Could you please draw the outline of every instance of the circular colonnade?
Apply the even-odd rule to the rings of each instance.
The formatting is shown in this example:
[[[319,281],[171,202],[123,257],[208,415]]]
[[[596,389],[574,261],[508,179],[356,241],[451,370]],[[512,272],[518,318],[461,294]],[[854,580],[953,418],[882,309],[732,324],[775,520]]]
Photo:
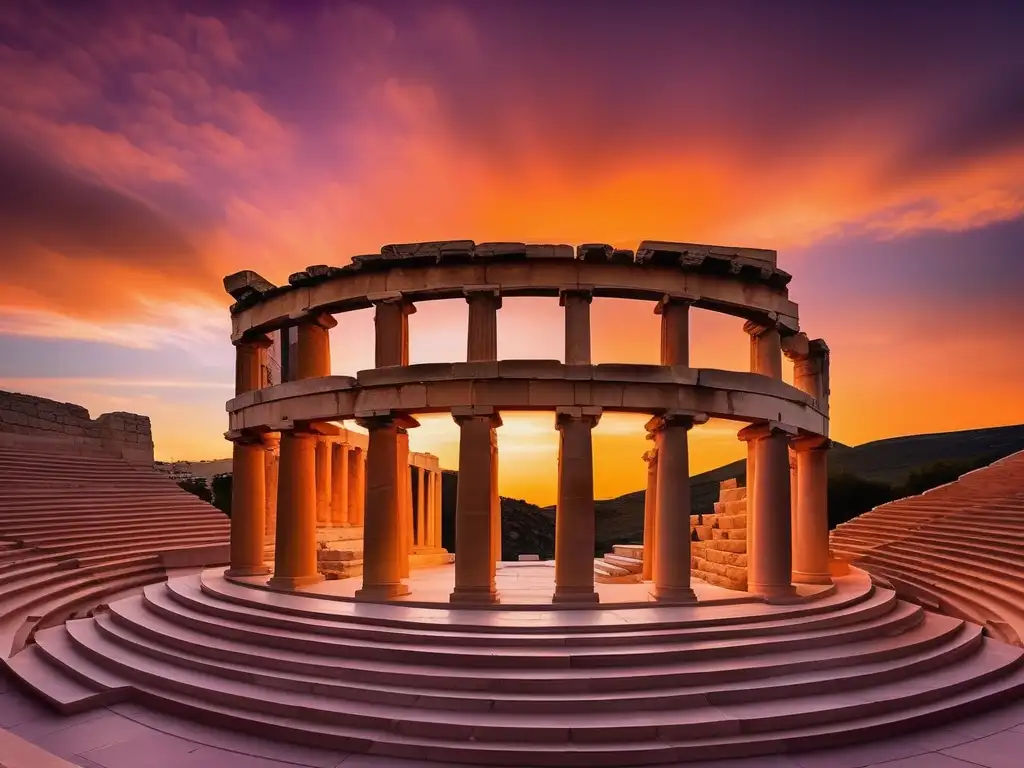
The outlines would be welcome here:
[[[503,410],[552,410],[560,433],[556,519],[554,603],[597,603],[594,581],[594,517],[592,429],[604,411],[644,413],[655,448],[644,455],[649,464],[645,528],[645,572],[656,600],[675,604],[695,601],[690,582],[690,503],[687,431],[711,417],[742,421],[738,436],[747,443],[748,527],[748,591],[776,601],[793,595],[793,583],[829,583],[826,466],[828,439],[828,347],[800,332],[796,305],[788,299],[789,275],[777,268],[775,251],[644,241],[634,253],[598,243],[578,246],[456,241],[384,246],[380,254],[357,256],[346,267],[311,266],[278,288],[250,270],[225,277],[225,287],[236,300],[231,310],[236,351],[236,397],[229,402],[229,439],[235,444],[230,576],[264,575],[265,447],[280,438],[273,588],[292,589],[317,582],[315,441],[337,429],[328,422],[353,419],[368,431],[362,585],[355,598],[381,602],[408,594],[407,516],[402,514],[402,485],[415,413],[450,412],[460,428],[460,478],[456,508],[456,562],[452,602],[484,605],[496,602],[495,569],[500,556],[497,431]],[[591,364],[590,311],[593,296],[650,301],[661,318],[660,365]],[[504,296],[551,296],[565,308],[565,360],[497,360],[497,315]],[[469,304],[466,362],[409,365],[409,318],[419,301],[461,299]],[[697,369],[689,367],[690,306],[744,317],[751,350],[750,372]],[[330,375],[330,333],[334,314],[372,307],[375,312],[375,367],[347,377]],[[266,387],[265,358],[272,332],[288,337],[285,382]],[[784,355],[794,363],[794,386],[782,382]]]

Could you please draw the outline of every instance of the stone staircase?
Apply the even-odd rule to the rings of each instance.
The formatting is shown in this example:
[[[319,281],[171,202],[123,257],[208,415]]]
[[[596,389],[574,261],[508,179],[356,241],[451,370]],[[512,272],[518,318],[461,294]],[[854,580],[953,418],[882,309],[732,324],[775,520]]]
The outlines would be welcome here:
[[[184,491],[159,471],[136,467],[98,451],[92,454],[76,446],[75,452],[42,451],[0,446],[0,660],[18,652],[38,628],[90,610],[93,606],[165,579],[169,570],[226,563],[229,520],[220,511]]]
[[[217,570],[147,586],[142,595],[110,603],[109,612],[38,632],[35,643],[11,661],[22,680],[65,713],[127,700],[255,735],[374,755],[513,766],[613,766],[715,759],[858,743],[944,722],[1013,700],[1024,688],[1021,650],[983,637],[980,627],[899,601],[891,590],[874,586],[861,571],[837,580],[837,590],[813,602],[786,606],[717,606],[550,612],[482,612],[359,604],[281,594],[225,581]]]
[[[613,545],[613,552],[595,559],[594,569],[595,573],[595,581],[601,583],[637,583],[641,581],[643,566],[643,545]]]
[[[1024,637],[1024,584],[1019,576],[1024,568],[1024,452],[1020,452],[926,493],[882,505],[836,528],[830,537],[833,554],[887,580],[901,596],[939,611],[983,625],[992,636],[1020,646]]]

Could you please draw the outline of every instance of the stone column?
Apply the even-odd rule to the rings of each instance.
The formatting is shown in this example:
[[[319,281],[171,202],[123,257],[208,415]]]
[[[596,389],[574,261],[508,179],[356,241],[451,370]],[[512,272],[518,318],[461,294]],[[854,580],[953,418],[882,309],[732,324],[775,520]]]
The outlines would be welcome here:
[[[650,449],[642,455],[647,467],[647,481],[645,495],[643,548],[643,566],[642,577],[643,581],[649,581],[653,578],[656,547],[657,491],[658,472],[657,459],[657,449]]]
[[[274,573],[269,582],[270,586],[285,589],[292,589],[322,580],[317,568],[315,452],[318,435],[310,431],[303,431],[298,427],[281,433],[277,523]]]
[[[502,303],[500,293],[496,286],[465,286],[464,292],[468,305],[467,361],[472,362],[497,360],[497,312]]]
[[[559,296],[560,304],[565,310],[565,365],[591,365],[591,305],[593,293],[592,289],[560,289]]]
[[[425,499],[426,511],[425,534],[427,546],[431,548],[436,548],[437,544],[434,540],[434,518],[436,514],[436,510],[434,506],[434,491],[435,477],[432,471],[427,470],[424,475],[425,487]]]
[[[233,487],[230,529],[230,563],[226,574],[237,576],[261,575],[268,573],[263,560],[266,504],[265,469],[265,447],[259,434],[238,434],[233,441]],[[264,336],[258,336],[236,343],[236,395],[260,389],[263,383],[262,377],[263,365],[270,340]]]
[[[265,536],[276,536],[276,530],[278,482],[279,470],[279,459],[280,433],[274,433],[268,433],[263,436],[263,443],[266,450],[265,457],[265,486],[266,490],[265,519]]]
[[[826,438],[817,436],[798,437],[791,442],[797,461],[797,486],[794,504],[795,512],[794,523],[792,577],[795,583],[828,584],[832,582],[829,567],[829,536],[827,490],[827,452],[832,443]]]
[[[318,528],[326,527],[331,524],[331,506],[332,492],[331,488],[332,470],[332,444],[329,438],[321,437],[317,440],[315,452],[316,506],[316,519]]]
[[[492,518],[491,529],[492,557],[495,563],[500,562],[502,553],[501,509],[500,498],[498,489],[499,481],[499,452],[496,440],[492,445],[491,470],[492,474],[491,483],[491,506]]]
[[[331,502],[331,525],[339,527],[350,525],[348,510],[349,494],[348,470],[349,464],[349,445],[344,443],[335,443],[333,447],[332,457]]]
[[[704,414],[680,411],[670,411],[649,421],[646,429],[655,435],[658,466],[656,524],[656,556],[653,572],[654,583],[651,592],[657,601],[688,603],[696,602],[696,597],[690,585],[691,541],[690,515],[691,507],[688,453],[688,432],[696,424],[706,423],[708,417]]]
[[[353,446],[349,452],[349,492],[348,507],[350,524],[354,526],[362,526],[364,522],[364,504],[365,458],[363,449]]]
[[[364,525],[363,582],[355,597],[361,600],[386,600],[410,593],[408,586],[402,582],[401,550],[402,524],[400,501],[402,475],[399,471],[400,432],[418,424],[410,417],[389,412],[375,413],[357,418],[357,423],[369,431],[369,444],[366,465],[366,511]]]
[[[421,548],[428,546],[427,529],[427,519],[428,521],[426,502],[427,498],[426,489],[426,483],[427,473],[424,468],[420,467],[414,469],[416,475],[416,517],[415,538],[414,545]]]
[[[438,548],[443,548],[442,537],[442,517],[443,513],[442,502],[442,473],[440,470],[434,474],[433,495],[433,507],[435,512],[433,520],[433,528],[434,546]]]
[[[661,315],[661,366],[689,366],[689,311],[692,300],[676,297],[666,296],[656,305],[655,313]]]
[[[776,379],[782,379],[782,360],[781,339],[778,328],[775,324],[764,324],[752,321],[748,321],[744,326],[744,330],[750,337],[750,371]]]
[[[380,367],[409,364],[409,325],[408,316],[416,312],[415,306],[406,300],[400,292],[372,295],[368,297],[375,308],[375,367]]]
[[[558,490],[556,512],[555,553],[555,583],[554,602],[599,602],[594,586],[595,511],[594,505],[592,429],[600,419],[601,409],[593,407],[558,407],[556,411],[556,427],[560,433],[558,468]]]
[[[782,348],[785,355],[794,363],[794,386],[814,398],[816,408],[824,414],[828,416],[830,387],[829,379],[830,353],[828,346],[822,339],[809,340],[804,332],[782,338]]]
[[[331,375],[331,363],[329,337],[329,329],[336,326],[337,322],[331,315],[324,313],[304,320],[297,325],[297,346],[296,373],[298,379],[315,378]]]
[[[411,488],[411,480],[409,464],[409,440],[408,431],[403,427],[399,427],[397,438],[397,470],[401,527],[400,528],[401,535],[398,541],[400,570],[403,578],[408,577],[410,573],[410,556],[412,548],[412,514],[411,503],[412,499]]]
[[[265,471],[266,449],[259,436],[246,437],[234,440],[232,469],[233,477],[231,507],[230,545],[230,566],[224,574],[230,576],[250,576],[267,574],[270,570],[264,564],[265,520],[266,502]]]
[[[748,546],[748,592],[760,594],[770,599],[786,598],[792,595],[791,512],[788,455],[789,438],[796,432],[792,428],[777,422],[750,425],[740,432],[740,438],[753,442],[756,459],[756,470],[754,482],[754,508],[750,510],[748,501],[748,531],[752,534]]]
[[[795,553],[796,545],[797,515],[797,500],[798,496],[797,491],[798,475],[797,458],[791,444],[787,452],[789,472],[791,525],[790,527],[791,539],[791,552]]]
[[[495,565],[492,548],[493,500],[492,487],[495,475],[492,466],[497,427],[501,425],[500,416],[492,407],[454,407],[451,414],[460,427],[459,476],[456,518],[455,586],[449,600],[454,603],[494,603],[498,598],[495,586]]]

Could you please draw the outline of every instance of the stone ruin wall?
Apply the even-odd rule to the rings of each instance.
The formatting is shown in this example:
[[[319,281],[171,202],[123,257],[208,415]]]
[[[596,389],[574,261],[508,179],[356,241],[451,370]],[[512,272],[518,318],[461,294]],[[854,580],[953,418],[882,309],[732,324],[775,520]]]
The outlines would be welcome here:
[[[691,571],[694,576],[708,583],[734,590],[746,591],[747,584],[747,488],[739,486],[736,478],[721,482],[719,501],[714,504],[714,514],[691,515]]]
[[[132,465],[152,467],[154,463],[154,450],[149,417],[123,412],[112,412],[91,420],[88,410],[81,406],[13,392],[0,391],[0,446],[42,450],[55,450],[86,455],[112,455],[123,459]]]

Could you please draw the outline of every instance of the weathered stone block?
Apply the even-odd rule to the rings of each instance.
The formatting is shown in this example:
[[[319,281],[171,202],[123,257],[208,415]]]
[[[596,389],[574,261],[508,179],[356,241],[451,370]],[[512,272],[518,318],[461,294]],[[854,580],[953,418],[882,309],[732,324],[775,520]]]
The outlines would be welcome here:
[[[747,555],[743,553],[726,552],[716,549],[708,548],[705,553],[705,557],[708,561],[725,565],[745,568],[747,564]]]
[[[747,525],[746,515],[721,515],[718,519],[719,527],[724,530],[746,529]]]
[[[745,540],[740,540],[718,539],[714,538],[706,544],[709,551],[713,549],[719,551],[745,554],[747,550],[747,544]]]
[[[747,495],[747,489],[744,487],[737,487],[739,488],[725,489],[721,490],[719,500],[721,502],[741,501],[746,499]]]

